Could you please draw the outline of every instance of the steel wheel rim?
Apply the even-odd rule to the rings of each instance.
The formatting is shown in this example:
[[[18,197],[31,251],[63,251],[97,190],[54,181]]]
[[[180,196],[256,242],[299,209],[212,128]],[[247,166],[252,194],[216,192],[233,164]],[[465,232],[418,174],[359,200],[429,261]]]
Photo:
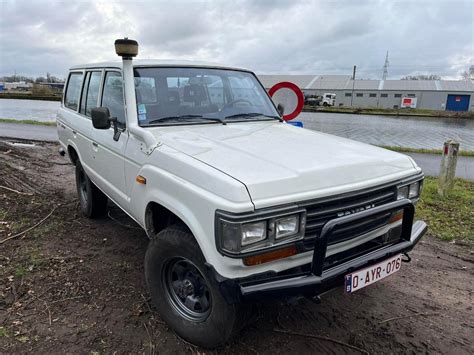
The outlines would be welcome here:
[[[165,293],[168,300],[171,305],[180,315],[188,320],[195,322],[201,322],[207,319],[211,311],[212,302],[211,298],[211,294],[207,283],[199,269],[190,261],[184,258],[174,258],[166,262],[162,275],[165,288]]]
[[[85,174],[82,170],[79,175],[79,189],[81,201],[85,204],[83,205],[87,205],[87,199],[88,201],[87,192],[87,184],[85,176]]]

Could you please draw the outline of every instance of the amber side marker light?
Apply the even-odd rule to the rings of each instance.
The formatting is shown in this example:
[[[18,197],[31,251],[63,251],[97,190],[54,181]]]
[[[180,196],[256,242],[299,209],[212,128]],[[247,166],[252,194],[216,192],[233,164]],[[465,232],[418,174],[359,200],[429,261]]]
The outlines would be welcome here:
[[[397,212],[390,218],[389,223],[393,223],[395,222],[403,219],[403,210]]]
[[[295,255],[297,254],[297,250],[295,246],[290,246],[285,248],[273,251],[272,251],[257,255],[245,257],[243,260],[244,265],[248,266],[252,266],[261,264],[279,259]]]
[[[145,185],[146,183],[146,178],[140,175],[136,176],[136,181],[137,183]]]

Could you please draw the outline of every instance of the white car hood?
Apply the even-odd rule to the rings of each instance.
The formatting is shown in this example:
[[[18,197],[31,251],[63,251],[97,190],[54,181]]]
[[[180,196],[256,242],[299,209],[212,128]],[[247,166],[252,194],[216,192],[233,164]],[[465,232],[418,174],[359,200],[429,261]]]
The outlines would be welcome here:
[[[256,122],[220,124],[188,125],[148,128],[157,137],[158,141],[199,160],[229,175],[243,183],[247,188],[253,203],[258,208],[350,191],[392,181],[421,172],[411,158],[401,154],[343,138],[296,127],[273,120],[272,122]]]

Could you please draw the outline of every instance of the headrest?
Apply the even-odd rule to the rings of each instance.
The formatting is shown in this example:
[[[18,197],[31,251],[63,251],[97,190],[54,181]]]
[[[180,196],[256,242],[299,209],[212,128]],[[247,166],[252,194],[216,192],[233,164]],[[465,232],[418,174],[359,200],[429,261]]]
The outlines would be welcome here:
[[[183,98],[184,101],[188,102],[192,102],[199,103],[203,101],[207,100],[207,98],[206,91],[203,85],[196,84],[192,84],[184,87]]]

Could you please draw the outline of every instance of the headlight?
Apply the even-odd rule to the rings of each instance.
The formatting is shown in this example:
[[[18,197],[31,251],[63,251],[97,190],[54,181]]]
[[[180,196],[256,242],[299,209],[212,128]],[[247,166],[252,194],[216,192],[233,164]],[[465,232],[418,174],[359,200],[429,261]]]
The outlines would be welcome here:
[[[295,215],[287,217],[286,217],[275,220],[275,237],[276,239],[280,239],[294,234],[298,232],[299,226],[299,215]]]
[[[242,227],[241,245],[244,246],[258,242],[266,239],[267,233],[267,225],[266,221],[262,221],[264,222],[260,222],[243,224]]]
[[[397,200],[407,198],[412,200],[420,197],[422,184],[422,180],[420,180],[410,184],[399,187],[397,191]]]
[[[297,211],[296,213],[274,216],[276,215],[269,215],[257,220],[252,220],[252,214],[247,217],[239,215],[231,215],[217,212],[216,217],[216,243],[220,251],[224,254],[240,255],[247,252],[269,248],[273,246],[284,244],[303,238],[305,226],[305,211]]]
[[[404,199],[404,198],[408,198],[409,187],[408,185],[399,188],[397,194],[397,200]]]
[[[415,198],[419,197],[420,187],[420,182],[416,182],[414,183],[409,185],[409,189],[408,198],[412,199]]]

